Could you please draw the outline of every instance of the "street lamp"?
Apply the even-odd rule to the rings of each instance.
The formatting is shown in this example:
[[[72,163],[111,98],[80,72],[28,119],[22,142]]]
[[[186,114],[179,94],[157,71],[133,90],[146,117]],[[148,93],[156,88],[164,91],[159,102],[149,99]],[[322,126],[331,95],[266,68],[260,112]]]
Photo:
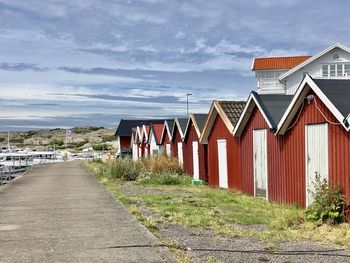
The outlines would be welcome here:
[[[186,95],[187,99],[187,114],[189,117],[189,96],[193,96],[192,95],[191,93],[187,93]]]

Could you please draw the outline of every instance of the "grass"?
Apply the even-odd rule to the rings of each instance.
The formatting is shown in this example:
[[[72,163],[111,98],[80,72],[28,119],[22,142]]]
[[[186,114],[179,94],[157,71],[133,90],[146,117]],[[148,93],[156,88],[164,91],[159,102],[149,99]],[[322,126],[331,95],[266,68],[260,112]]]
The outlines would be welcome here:
[[[174,180],[167,177],[175,172],[164,169],[162,173],[154,173],[144,167],[153,167],[149,164],[134,164],[143,168],[137,168],[148,175],[138,175],[139,180],[132,184],[133,189],[146,189],[155,191],[140,191],[133,194],[125,194],[121,190],[126,181],[105,174],[100,170],[107,165],[100,163],[87,163],[87,167],[96,175],[97,179],[119,199],[135,217],[157,236],[157,225],[162,222],[175,223],[191,227],[197,227],[211,230],[217,233],[234,237],[239,236],[256,238],[273,242],[277,241],[297,239],[308,239],[342,245],[350,249],[350,228],[348,224],[342,224],[335,226],[325,225],[319,226],[315,223],[306,221],[305,210],[298,207],[266,202],[263,198],[256,198],[237,192],[210,188],[204,185],[200,186],[194,186],[190,185],[191,178],[185,175],[176,174],[176,184],[167,182]],[[144,205],[154,213],[156,217],[143,215],[140,203]],[[143,181],[142,176],[150,178]]]

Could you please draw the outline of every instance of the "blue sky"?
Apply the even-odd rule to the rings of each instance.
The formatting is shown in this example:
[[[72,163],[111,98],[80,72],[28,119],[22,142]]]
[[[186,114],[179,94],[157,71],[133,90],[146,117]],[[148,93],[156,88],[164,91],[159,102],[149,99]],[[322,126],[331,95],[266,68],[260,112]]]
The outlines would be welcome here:
[[[186,93],[192,93],[190,107],[193,112],[207,112],[212,99],[244,100],[251,90],[255,89],[255,80],[251,68],[252,57],[314,54],[335,42],[350,45],[350,19],[348,13],[350,6],[349,1],[335,1],[255,0],[176,1],[168,0],[145,0],[107,1],[85,0],[74,1],[56,0],[0,0],[0,130],[22,130],[89,125],[115,127],[120,118],[139,118],[183,116],[186,112]]]

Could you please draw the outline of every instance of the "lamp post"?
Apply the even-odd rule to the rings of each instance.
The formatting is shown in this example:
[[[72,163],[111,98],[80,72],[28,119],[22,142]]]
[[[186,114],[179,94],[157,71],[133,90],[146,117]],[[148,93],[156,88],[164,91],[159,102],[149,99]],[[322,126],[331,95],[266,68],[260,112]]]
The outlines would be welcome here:
[[[191,93],[187,93],[186,95],[187,99],[187,114],[189,117],[189,96],[193,95]]]

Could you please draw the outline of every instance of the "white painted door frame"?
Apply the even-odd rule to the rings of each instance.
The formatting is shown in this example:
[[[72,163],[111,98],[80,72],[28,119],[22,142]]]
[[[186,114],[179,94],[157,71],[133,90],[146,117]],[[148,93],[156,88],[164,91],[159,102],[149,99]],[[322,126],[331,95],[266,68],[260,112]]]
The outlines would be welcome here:
[[[228,166],[227,159],[227,143],[226,139],[218,139],[217,142],[218,162],[219,183],[219,187],[224,188],[228,188],[228,169],[227,164]]]
[[[166,155],[169,157],[171,157],[171,147],[170,143],[167,143],[165,149],[166,147],[165,151],[166,149]]]
[[[307,207],[311,205],[313,201],[312,192],[314,188],[313,184],[315,177],[316,172],[320,174],[321,181],[324,179],[329,180],[328,159],[328,126],[327,122],[322,124],[311,124],[305,125],[305,153],[306,163],[305,167],[306,171],[305,175],[306,195],[306,205]]]
[[[134,143],[133,146],[132,154],[133,156],[133,160],[136,161],[138,160],[138,145]]]
[[[267,129],[258,129],[253,131],[253,160],[254,182],[254,196],[265,196],[268,201],[268,160],[267,155],[268,157],[267,148]],[[258,187],[261,191],[259,194],[257,191]],[[265,194],[263,193],[265,190]]]
[[[192,146],[193,164],[193,178],[197,180],[199,180],[199,148],[198,141],[194,141],[192,142]]]
[[[183,146],[182,142],[178,142],[177,144],[178,148],[178,161],[181,166],[183,166]]]

